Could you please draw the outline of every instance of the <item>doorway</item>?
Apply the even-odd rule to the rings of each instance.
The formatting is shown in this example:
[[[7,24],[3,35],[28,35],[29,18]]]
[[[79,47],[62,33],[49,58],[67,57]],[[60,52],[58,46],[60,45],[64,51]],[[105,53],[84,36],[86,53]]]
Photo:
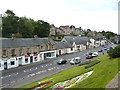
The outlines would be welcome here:
[[[7,62],[4,62],[4,68],[6,71],[7,67]]]
[[[59,50],[59,56],[61,56],[61,50]]]
[[[22,64],[22,58],[18,58],[18,63],[20,67]]]
[[[30,56],[30,63],[33,63],[33,56]]]

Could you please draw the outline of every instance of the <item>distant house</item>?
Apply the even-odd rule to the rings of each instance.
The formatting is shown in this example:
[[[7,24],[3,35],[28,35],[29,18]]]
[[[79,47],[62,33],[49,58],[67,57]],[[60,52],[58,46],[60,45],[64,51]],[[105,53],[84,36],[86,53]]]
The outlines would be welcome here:
[[[76,35],[80,36],[83,35],[84,31],[80,28],[76,28],[72,27],[71,29],[68,25],[65,26],[55,27],[52,23],[50,31],[50,36],[53,35],[57,34],[58,35]]]
[[[84,50],[88,48],[90,48],[90,42],[91,44],[90,38],[86,37],[76,36],[66,36],[60,41],[62,42],[66,42],[70,43],[73,47],[73,51],[75,52]]]
[[[98,47],[102,45],[105,45],[107,42],[106,38],[104,36],[100,36],[98,33],[98,35],[94,37],[95,43],[95,47]]]
[[[62,54],[72,53],[73,51],[73,47],[70,43],[66,42],[56,42],[56,55],[59,56],[64,55]]]

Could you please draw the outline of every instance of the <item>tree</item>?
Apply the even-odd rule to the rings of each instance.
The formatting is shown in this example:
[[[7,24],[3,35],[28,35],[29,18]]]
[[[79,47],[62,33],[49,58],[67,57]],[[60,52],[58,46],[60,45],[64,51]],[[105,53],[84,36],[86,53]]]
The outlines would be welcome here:
[[[18,33],[16,33],[16,37],[18,38],[22,38],[23,37],[22,34]]]
[[[87,32],[90,32],[92,30],[88,29],[87,28]]]
[[[39,21],[35,22],[34,35],[38,35],[40,37],[48,37],[50,32],[50,27],[49,23],[45,22],[42,20],[37,20]]]
[[[25,17],[21,17],[19,20],[19,28],[18,32],[21,33],[24,38],[29,38],[33,37],[33,33],[34,27],[32,22],[35,22],[33,21],[32,20]]]
[[[75,27],[76,26],[72,25],[71,24],[70,29],[75,28]]]
[[[114,48],[112,48],[107,52],[110,57],[111,58],[115,58],[120,57],[120,45]]]
[[[15,14],[10,10],[8,10],[4,13],[6,14],[2,17],[3,27],[2,33],[3,37],[11,37],[11,34],[16,33],[17,33],[18,29],[18,23],[19,17],[15,16]]]

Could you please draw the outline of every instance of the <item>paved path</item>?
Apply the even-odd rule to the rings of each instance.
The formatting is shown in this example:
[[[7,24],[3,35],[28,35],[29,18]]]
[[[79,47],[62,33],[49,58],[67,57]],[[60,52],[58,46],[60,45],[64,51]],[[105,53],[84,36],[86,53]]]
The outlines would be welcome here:
[[[117,90],[120,90],[120,86],[119,83],[117,82],[120,82],[120,71],[108,84],[106,87],[106,90],[108,90],[108,88],[112,88],[110,89],[115,88],[117,89]],[[118,84],[119,85],[119,89],[118,88]]]

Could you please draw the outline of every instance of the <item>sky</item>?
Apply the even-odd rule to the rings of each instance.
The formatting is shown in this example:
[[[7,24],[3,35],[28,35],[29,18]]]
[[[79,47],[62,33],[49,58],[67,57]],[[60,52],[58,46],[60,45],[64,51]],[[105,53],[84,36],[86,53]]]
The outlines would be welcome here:
[[[3,14],[4,14],[7,9],[12,10],[16,15],[17,16],[21,17],[26,16],[27,18],[31,18],[37,21],[38,20],[43,20],[51,24],[53,24],[57,27],[61,26],[70,25],[68,26],[74,25],[76,28],[81,27],[83,28],[81,29],[90,29],[93,31],[103,31],[103,30],[107,31],[111,31],[115,33],[118,33],[118,4],[119,0],[2,0],[1,2],[0,9],[0,13]]]

